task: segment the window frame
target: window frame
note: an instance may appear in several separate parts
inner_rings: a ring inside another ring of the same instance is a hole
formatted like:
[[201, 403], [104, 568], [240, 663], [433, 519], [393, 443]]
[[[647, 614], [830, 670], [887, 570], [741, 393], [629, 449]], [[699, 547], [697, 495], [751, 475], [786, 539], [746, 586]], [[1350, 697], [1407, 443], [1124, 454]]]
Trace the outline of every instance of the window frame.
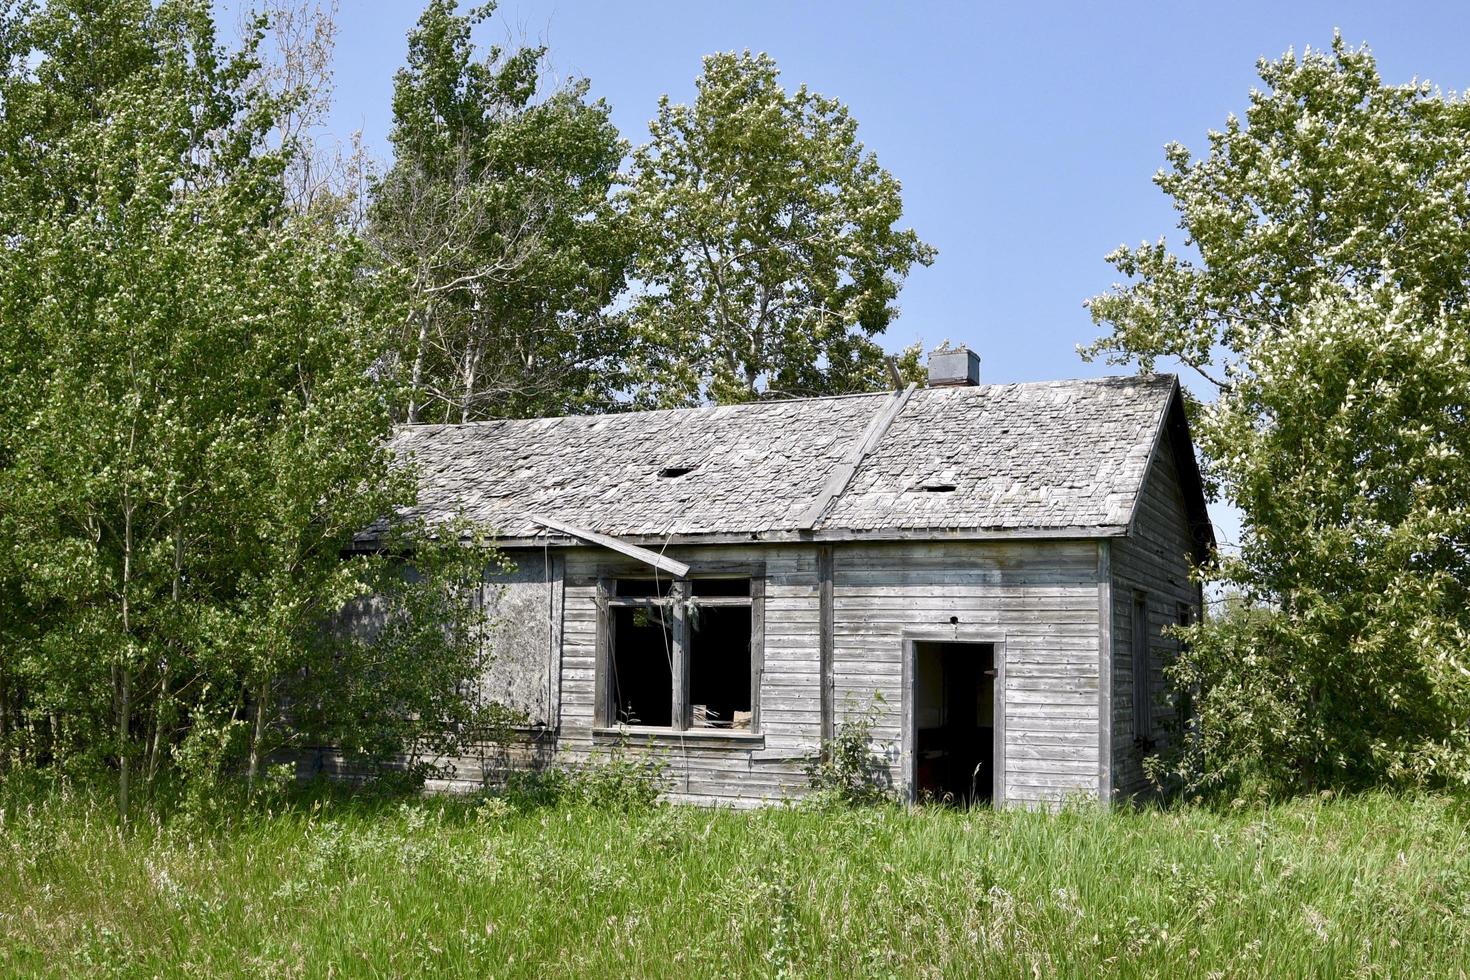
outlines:
[[1152, 664], [1152, 651], [1148, 594], [1142, 591], [1134, 591], [1132, 599], [1130, 626], [1133, 708], [1134, 744], [1144, 749], [1151, 749], [1154, 744]]
[[[596, 668], [594, 678], [594, 729], [742, 740], [761, 740], [760, 690], [764, 672], [764, 626], [766, 583], [764, 563], [692, 562], [689, 577], [680, 581], [652, 574], [646, 565], [626, 563], [600, 565], [596, 576], [597, 628]], [[751, 724], [749, 731], [693, 726], [690, 686], [692, 648], [690, 622], [688, 606], [750, 608], [750, 686]], [[626, 608], [672, 608], [671, 722], [669, 726], [631, 726], [621, 723], [616, 716], [610, 679], [615, 646], [614, 611]], [[749, 596], [693, 596], [690, 581], [723, 578], [750, 579]], [[617, 596], [618, 580], [652, 578], [670, 581], [668, 596]]]

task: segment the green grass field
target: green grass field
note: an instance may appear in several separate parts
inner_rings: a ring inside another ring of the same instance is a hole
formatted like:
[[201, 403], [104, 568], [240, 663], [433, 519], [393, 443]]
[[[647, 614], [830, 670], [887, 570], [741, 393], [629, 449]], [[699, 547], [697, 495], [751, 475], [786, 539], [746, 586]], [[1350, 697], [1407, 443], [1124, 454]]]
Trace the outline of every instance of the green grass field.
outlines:
[[894, 808], [836, 811], [771, 808], [751, 813], [662, 807], [626, 813], [567, 806], [519, 810], [499, 800], [373, 801], [326, 797], [211, 824], [141, 820], [121, 836], [107, 805], [55, 793], [0, 796], [0, 934], [0, 974], [7, 976], [488, 976], [503, 977], [939, 976], [1464, 977], [1470, 967], [1470, 812], [1448, 798], [1375, 795], [1223, 812], [1203, 809], [1112, 813], [1085, 806], [1056, 814]]

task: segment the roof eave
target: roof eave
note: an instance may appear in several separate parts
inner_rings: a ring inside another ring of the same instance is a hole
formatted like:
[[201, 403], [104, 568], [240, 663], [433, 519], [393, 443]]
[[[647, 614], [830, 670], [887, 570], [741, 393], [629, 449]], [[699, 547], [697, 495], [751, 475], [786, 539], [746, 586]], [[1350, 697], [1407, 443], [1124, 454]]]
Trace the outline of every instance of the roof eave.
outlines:
[[[806, 544], [920, 541], [937, 542], [1031, 540], [1088, 540], [1126, 536], [1129, 532], [1127, 525], [1100, 525], [1096, 526], [1041, 528], [906, 528], [860, 529], [826, 528], [810, 532], [783, 530], [652, 535], [615, 535], [619, 540], [631, 545], [661, 549], [667, 547], [790, 544]], [[489, 538], [494, 547], [504, 550], [527, 548], [579, 546], [583, 543], [570, 535], [548, 533], [544, 535], [518, 535]], [[364, 535], [354, 541], [354, 551], [376, 550], [376, 537]]]
[[1184, 406], [1182, 386], [1177, 375], [1173, 375], [1171, 388], [1155, 426], [1149, 452], [1139, 483], [1124, 534], [1131, 536], [1135, 531], [1140, 515], [1148, 477], [1155, 463], [1164, 438], [1174, 439], [1174, 455], [1189, 512], [1192, 535], [1196, 541], [1195, 558], [1201, 565], [1210, 559], [1217, 546], [1212, 523], [1209, 518], [1202, 480]]

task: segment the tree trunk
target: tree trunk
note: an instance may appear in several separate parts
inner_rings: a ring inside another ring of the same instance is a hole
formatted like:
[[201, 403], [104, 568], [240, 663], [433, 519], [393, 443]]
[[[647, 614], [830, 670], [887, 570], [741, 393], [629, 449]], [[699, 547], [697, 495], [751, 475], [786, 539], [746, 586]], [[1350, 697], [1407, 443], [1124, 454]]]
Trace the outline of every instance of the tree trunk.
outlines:
[[268, 676], [261, 684], [257, 694], [251, 740], [251, 746], [248, 765], [247, 778], [249, 789], [253, 792], [255, 788], [260, 766], [264, 736], [265, 723], [271, 682]]
[[124, 824], [128, 823], [128, 722], [132, 715], [132, 670], [125, 664], [120, 667], [113, 667], [113, 678], [118, 694], [118, 822]]
[[9, 690], [4, 681], [4, 676], [0, 673], [0, 774], [7, 772], [9, 768], [9, 730]]
[[133, 507], [129, 495], [125, 494], [123, 507], [124, 529], [121, 595], [121, 609], [123, 640], [123, 661], [114, 671], [117, 692], [119, 777], [118, 782], [118, 806], [120, 823], [126, 825], [129, 811], [130, 767], [129, 759], [130, 721], [132, 707], [131, 686], [131, 673], [130, 584], [132, 565], [131, 561], [133, 543], [132, 520]]
[[426, 309], [419, 312], [420, 321], [411, 376], [411, 388], [407, 423], [414, 424], [419, 423], [422, 408], [420, 393], [425, 361], [425, 351], [429, 326], [429, 317]]
[[[146, 779], [149, 786], [153, 786], [158, 770], [163, 740], [163, 732], [169, 721], [170, 705], [169, 699], [172, 661], [166, 657], [161, 667], [160, 688], [154, 718], [154, 725], [148, 758]], [[177, 519], [173, 535], [174, 545], [173, 573], [171, 587], [171, 599], [176, 611], [181, 598], [182, 567], [183, 561], [183, 536]]]
[[153, 785], [157, 774], [161, 752], [164, 730], [168, 722], [168, 710], [169, 688], [171, 676], [171, 665], [165, 660], [160, 681], [159, 701], [156, 708], [152, 738], [148, 761], [146, 779], [149, 786]]
[[468, 423], [470, 419], [472, 402], [476, 392], [479, 365], [482, 355], [478, 344], [470, 344], [466, 350], [464, 367], [462, 379], [463, 389], [461, 401], [460, 423]]

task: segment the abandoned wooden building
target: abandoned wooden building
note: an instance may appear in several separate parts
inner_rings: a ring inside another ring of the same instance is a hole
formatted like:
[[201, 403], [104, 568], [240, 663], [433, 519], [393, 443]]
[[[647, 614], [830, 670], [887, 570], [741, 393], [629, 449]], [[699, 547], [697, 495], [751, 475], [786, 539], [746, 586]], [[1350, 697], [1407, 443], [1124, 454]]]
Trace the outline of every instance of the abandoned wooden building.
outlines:
[[[406, 427], [395, 448], [420, 469], [422, 513], [432, 519], [462, 512], [492, 528], [517, 568], [486, 577], [485, 596], [498, 618], [492, 692], [526, 712], [543, 758], [575, 762], [614, 744], [663, 755], [672, 799], [741, 804], [799, 796], [806, 790], [805, 764], [846, 717], [877, 703], [876, 750], [886, 753], [894, 785], [904, 794], [1034, 804], [1081, 795], [1117, 800], [1145, 789], [1140, 759], [1164, 736], [1171, 713], [1162, 671], [1178, 642], [1165, 628], [1198, 615], [1202, 597], [1188, 570], [1214, 546], [1178, 382], [1169, 374], [1023, 384], [980, 385], [977, 356], [963, 348], [930, 356], [930, 386], [889, 392], [611, 415]], [[459, 760], [458, 780], [480, 782], [474, 760]]]

